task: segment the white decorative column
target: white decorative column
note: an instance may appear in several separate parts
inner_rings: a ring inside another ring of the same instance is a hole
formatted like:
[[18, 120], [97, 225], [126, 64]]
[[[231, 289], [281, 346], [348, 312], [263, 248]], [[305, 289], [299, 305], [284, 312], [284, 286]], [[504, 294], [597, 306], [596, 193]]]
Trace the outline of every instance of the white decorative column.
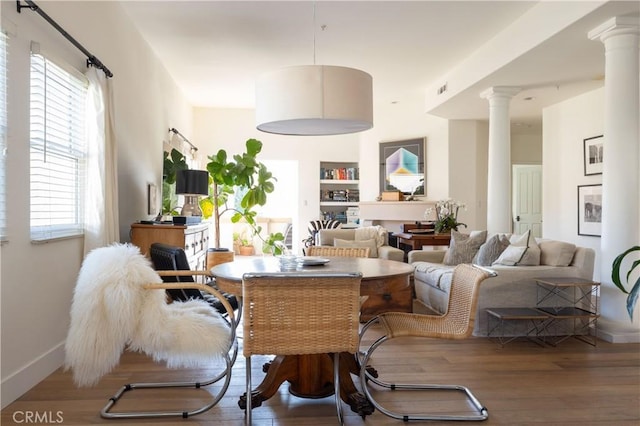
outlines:
[[602, 219], [602, 233], [600, 250], [601, 272], [601, 318], [599, 326], [600, 336], [612, 342], [640, 341], [640, 309], [635, 310], [633, 323], [626, 310], [626, 296], [613, 285], [611, 279], [612, 263], [615, 257], [629, 248], [640, 243], [640, 77], [639, 66], [640, 30], [637, 17], [614, 17], [588, 33], [589, 39], [602, 41], [605, 48], [605, 80], [604, 133]]
[[511, 232], [512, 225], [511, 202], [511, 165], [510, 116], [509, 111], [510, 101], [513, 96], [520, 92], [520, 87], [499, 86], [490, 88], [481, 93], [481, 97], [488, 100], [490, 113], [489, 124], [488, 171], [487, 210], [487, 229], [489, 233], [504, 232]]

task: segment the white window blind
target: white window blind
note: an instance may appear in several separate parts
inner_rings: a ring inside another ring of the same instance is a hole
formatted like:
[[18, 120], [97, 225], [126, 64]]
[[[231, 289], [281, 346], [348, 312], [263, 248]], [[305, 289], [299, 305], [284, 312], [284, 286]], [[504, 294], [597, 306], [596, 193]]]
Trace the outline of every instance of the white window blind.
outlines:
[[83, 190], [86, 148], [85, 133], [85, 103], [87, 91], [87, 84], [85, 79], [75, 73], [69, 72], [39, 54], [31, 53], [30, 124], [30, 196], [31, 202], [30, 217], [31, 239], [35, 241], [67, 237], [83, 234]]
[[7, 234], [6, 215], [6, 128], [7, 120], [6, 97], [6, 45], [7, 43], [5, 34], [0, 31], [0, 240], [4, 240]]

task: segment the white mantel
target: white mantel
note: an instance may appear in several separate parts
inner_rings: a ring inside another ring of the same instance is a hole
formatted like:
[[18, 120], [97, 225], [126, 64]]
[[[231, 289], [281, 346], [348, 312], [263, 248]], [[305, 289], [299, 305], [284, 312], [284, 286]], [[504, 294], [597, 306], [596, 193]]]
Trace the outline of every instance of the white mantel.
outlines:
[[435, 201], [427, 201], [421, 200], [419, 201], [364, 201], [359, 203], [359, 212], [360, 220], [364, 225], [373, 224], [379, 224], [394, 232], [398, 230], [400, 224], [426, 220], [424, 214], [427, 208], [435, 206]]

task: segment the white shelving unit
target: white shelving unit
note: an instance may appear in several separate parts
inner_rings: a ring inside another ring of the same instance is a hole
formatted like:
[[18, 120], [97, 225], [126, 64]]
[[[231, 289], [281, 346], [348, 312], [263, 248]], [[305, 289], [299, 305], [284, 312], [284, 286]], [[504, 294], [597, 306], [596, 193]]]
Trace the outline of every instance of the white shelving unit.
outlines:
[[343, 227], [357, 227], [359, 223], [359, 172], [358, 163], [354, 162], [320, 162], [320, 219], [336, 219], [343, 223]]

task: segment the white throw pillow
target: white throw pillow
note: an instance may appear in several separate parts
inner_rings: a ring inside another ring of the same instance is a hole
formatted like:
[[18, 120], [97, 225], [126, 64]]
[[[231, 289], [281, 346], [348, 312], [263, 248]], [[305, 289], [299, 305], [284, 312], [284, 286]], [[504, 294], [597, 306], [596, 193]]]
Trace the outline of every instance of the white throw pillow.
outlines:
[[521, 266], [536, 266], [540, 264], [540, 249], [535, 241], [534, 237], [531, 236], [530, 229], [521, 235], [513, 235], [510, 240], [511, 244], [500, 256], [493, 264], [509, 265], [512, 266], [516, 265]]
[[493, 262], [493, 265], [499, 265], [514, 266], [521, 260], [527, 249], [527, 247], [521, 246], [510, 245], [503, 251], [495, 262]]
[[357, 247], [370, 248], [369, 258], [377, 258], [378, 256], [377, 244], [375, 239], [363, 240], [357, 240], [359, 241], [354, 240], [334, 239], [334, 247]]

